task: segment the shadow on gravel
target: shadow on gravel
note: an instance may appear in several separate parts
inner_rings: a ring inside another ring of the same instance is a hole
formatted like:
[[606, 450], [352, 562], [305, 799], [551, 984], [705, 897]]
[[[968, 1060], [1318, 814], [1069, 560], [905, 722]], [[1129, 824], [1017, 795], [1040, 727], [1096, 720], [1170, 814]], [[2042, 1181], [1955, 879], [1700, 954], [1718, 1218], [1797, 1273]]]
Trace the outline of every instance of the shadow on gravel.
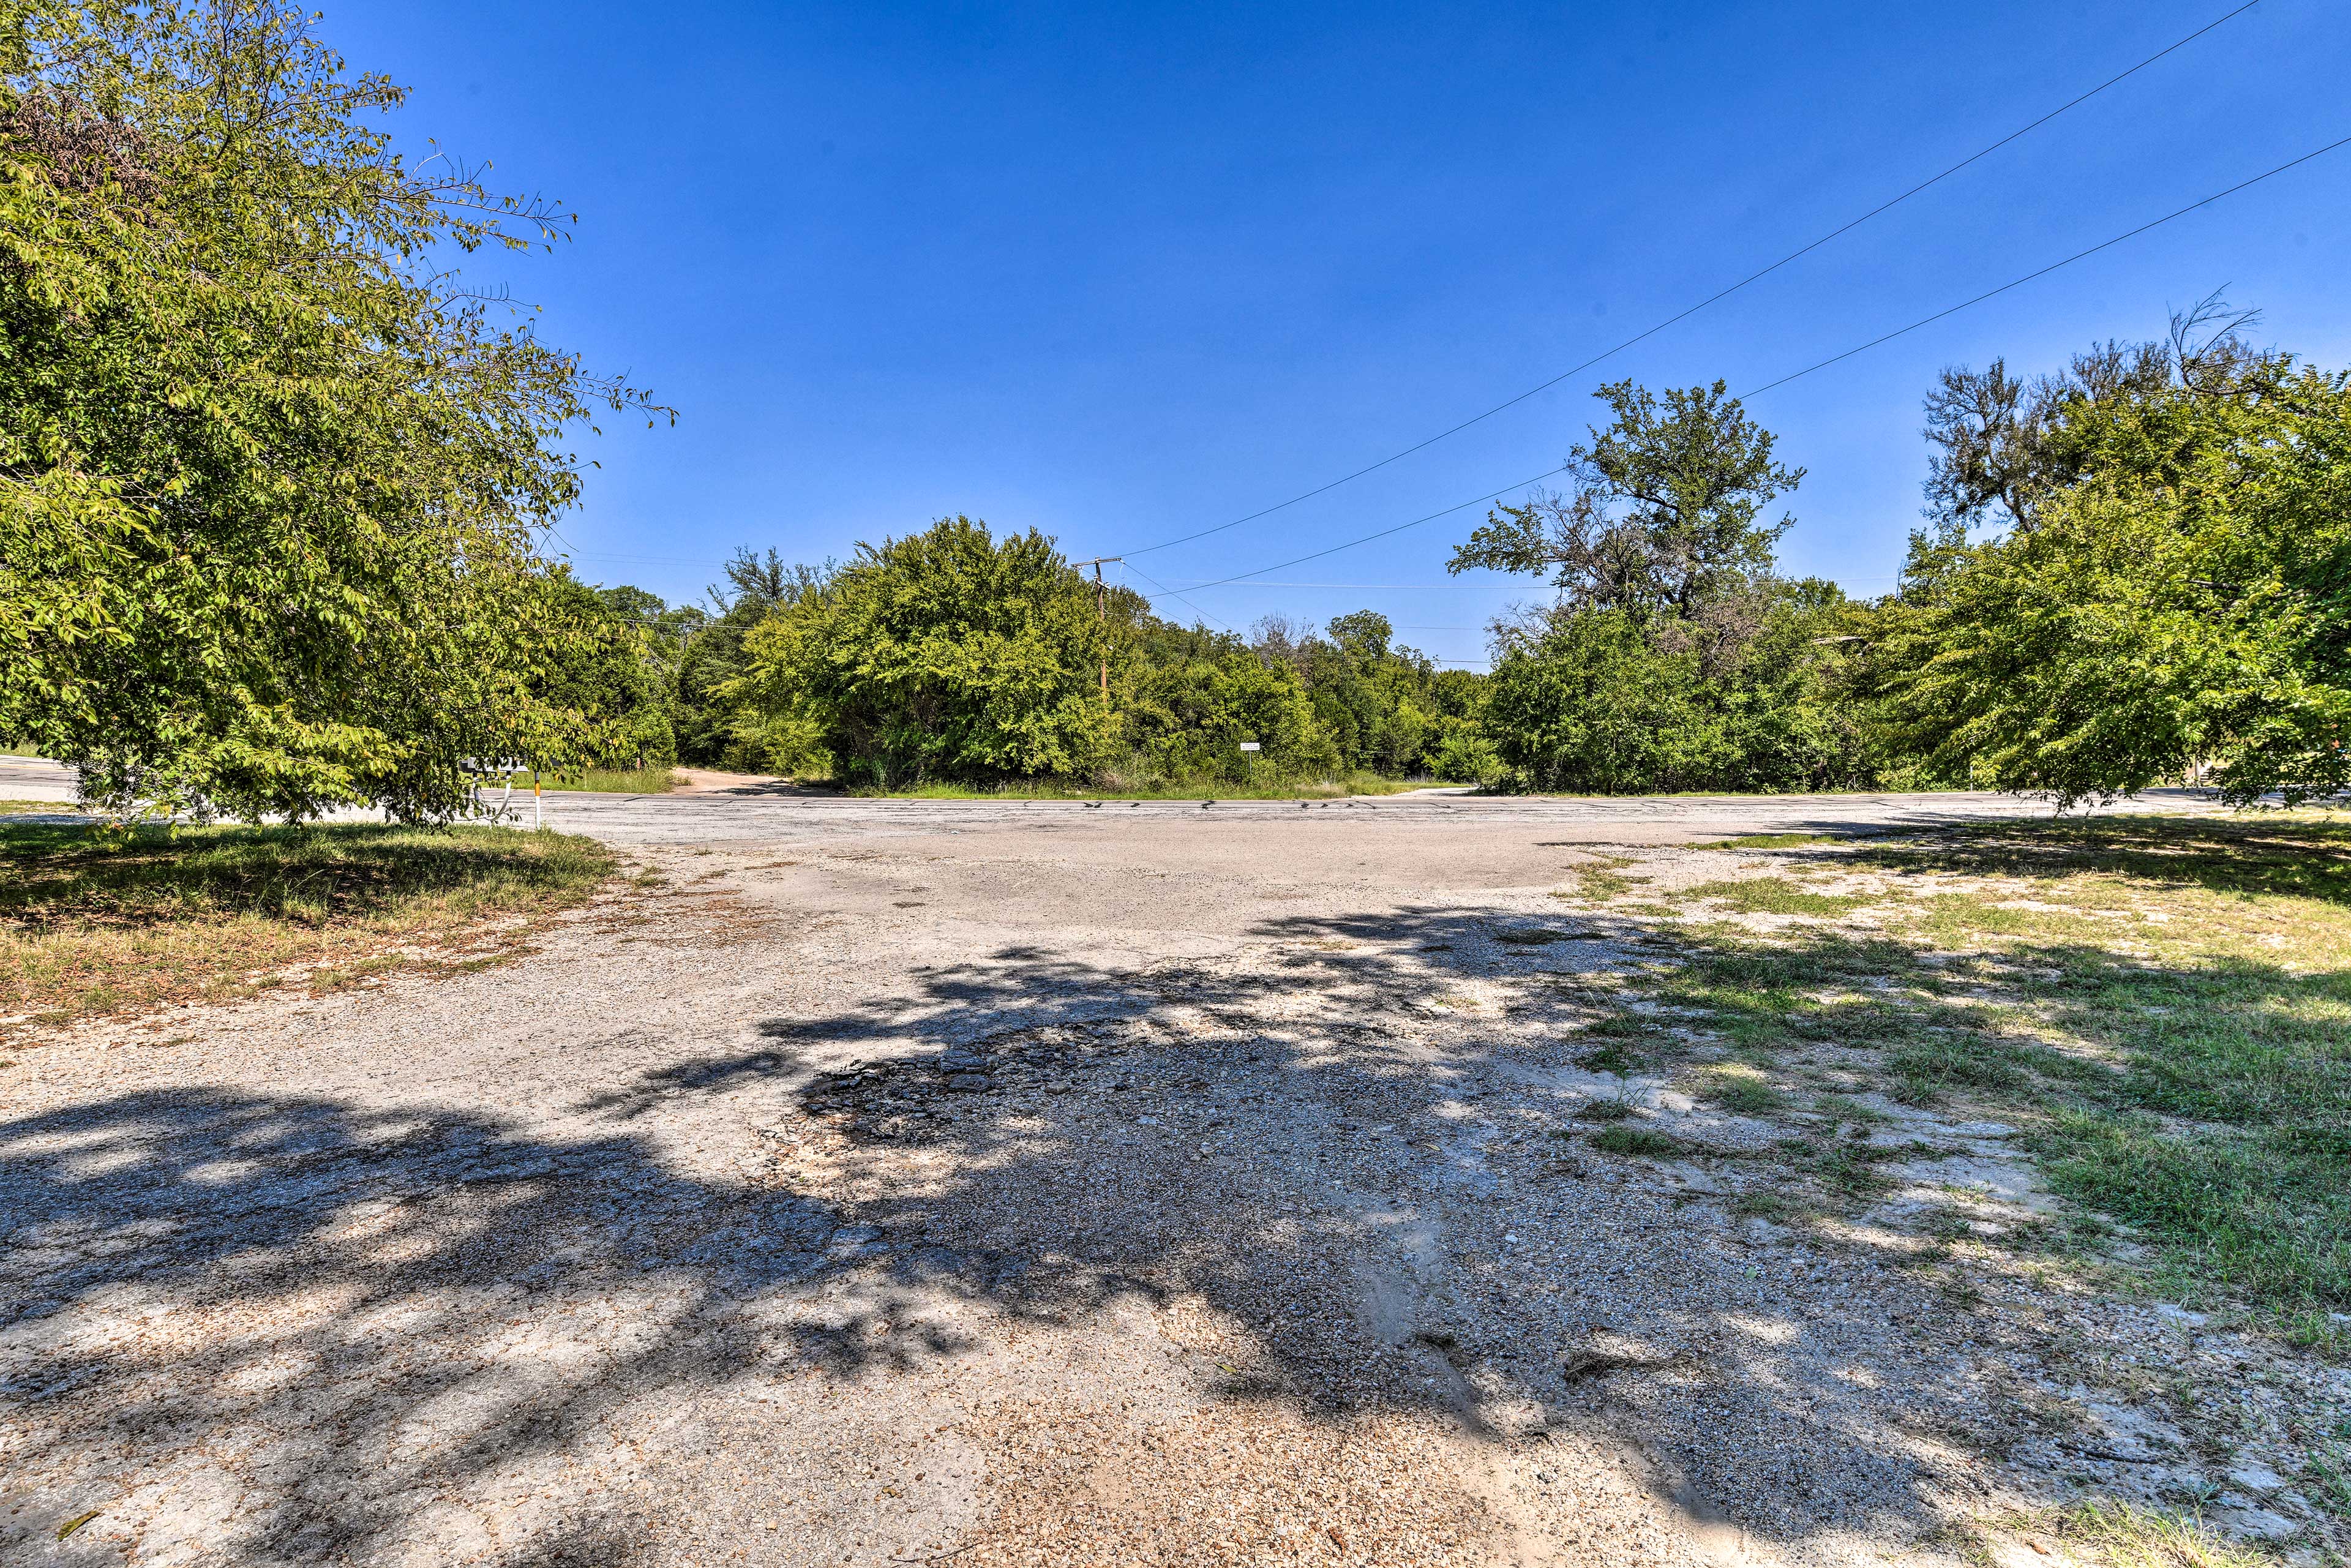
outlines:
[[[1624, 1167], [1565, 1157], [1557, 1135], [1593, 1083], [1569, 1040], [1512, 1036], [1509, 1057], [1416, 1043], [1410, 1020], [1454, 1016], [1453, 988], [1480, 974], [1553, 974], [1560, 1000], [1510, 1022], [1531, 1027], [1591, 1016], [1578, 982], [1626, 958], [1625, 933], [1586, 920], [1495, 920], [1430, 908], [1380, 921], [1284, 919], [1258, 931], [1280, 955], [1270, 975], [1113, 974], [1016, 950], [980, 973], [940, 973], [900, 1006], [765, 1023], [741, 1053], [662, 1069], [588, 1105], [612, 1131], [581, 1142], [532, 1138], [475, 1113], [378, 1114], [317, 1099], [146, 1093], [0, 1124], [0, 1204], [10, 1219], [0, 1278], [0, 1377], [18, 1453], [69, 1453], [116, 1490], [81, 1506], [162, 1507], [184, 1478], [144, 1470], [141, 1456], [212, 1448], [270, 1479], [280, 1499], [235, 1560], [290, 1563], [390, 1552], [446, 1494], [476, 1477], [564, 1451], [634, 1399], [785, 1368], [852, 1376], [956, 1354], [953, 1341], [915, 1332], [911, 1304], [943, 1292], [1047, 1320], [1127, 1293], [1198, 1293], [1255, 1336], [1252, 1364], [1198, 1367], [1212, 1397], [1284, 1400], [1326, 1416], [1380, 1406], [1452, 1409], [1498, 1441], [1539, 1442], [1547, 1425], [1602, 1423], [1628, 1433], [1758, 1535], [1792, 1541], [1825, 1531], [1930, 1528], [1932, 1464], [1864, 1386], [1903, 1378], [1907, 1419], [1960, 1418], [1971, 1391], [1957, 1337], [1887, 1326], [1929, 1321], [1927, 1287], [1865, 1258], [1793, 1312], [1787, 1264], [1759, 1268], [1720, 1207], [1617, 1179]], [[632, 1125], [656, 1099], [681, 1094], [790, 1097], [899, 1194], [831, 1211], [785, 1186], [681, 1180]], [[773, 1310], [854, 1268], [881, 1278], [866, 1306], [810, 1327]], [[509, 1565], [558, 1560], [544, 1539], [490, 1558]], [[889, 1163], [907, 1149], [933, 1153], [918, 1187]], [[0, 1531], [36, 1527], [68, 1499], [47, 1498]], [[1308, 987], [1323, 1010], [1311, 1019], [1278, 1013]]]

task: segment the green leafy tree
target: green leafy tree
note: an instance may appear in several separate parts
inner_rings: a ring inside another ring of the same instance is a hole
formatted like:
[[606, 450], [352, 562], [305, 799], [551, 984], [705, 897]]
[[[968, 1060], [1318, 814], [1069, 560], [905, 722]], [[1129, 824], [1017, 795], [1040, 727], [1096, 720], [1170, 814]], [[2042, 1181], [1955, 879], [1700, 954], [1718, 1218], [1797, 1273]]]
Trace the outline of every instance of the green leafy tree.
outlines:
[[580, 628], [534, 553], [538, 531], [577, 497], [578, 462], [558, 444], [593, 407], [647, 408], [632, 389], [591, 378], [444, 269], [448, 255], [546, 244], [563, 231], [552, 209], [492, 196], [466, 171], [408, 164], [371, 121], [402, 99], [382, 78], [348, 75], [301, 10], [276, 0], [165, 0], [145, 5], [35, 0], [0, 20], [0, 734], [82, 764], [85, 792], [108, 804], [307, 816], [340, 801], [377, 801], [410, 818], [459, 810], [465, 756], [520, 754], [550, 764], [580, 759], [604, 739], [593, 716], [550, 701], [543, 676]]
[[695, 765], [778, 775], [829, 767], [819, 728], [806, 716], [788, 708], [773, 709], [734, 695], [747, 670], [744, 643], [750, 631], [767, 618], [821, 588], [839, 569], [831, 559], [816, 566], [786, 562], [773, 547], [762, 553], [739, 546], [724, 567], [727, 585], [710, 587], [707, 596], [716, 612], [681, 633], [674, 685], [679, 758]]
[[2090, 406], [2162, 397], [2182, 388], [2217, 394], [2266, 372], [2269, 360], [2243, 339], [2259, 313], [2231, 309], [2217, 292], [2172, 317], [2168, 341], [2129, 343], [2109, 340], [2075, 356], [2063, 371], [2025, 380], [2010, 372], [2004, 360], [1996, 359], [1982, 371], [1961, 366], [1945, 368], [1926, 400], [1926, 434], [1931, 445], [1926, 511], [1941, 530], [1963, 532], [1981, 525], [2017, 529], [2031, 528], [2043, 501], [2091, 476], [2100, 463], [2095, 443], [2082, 439], [2089, 425], [2076, 416]]
[[1713, 789], [1773, 791], [1839, 788], [1875, 778], [1871, 730], [1853, 698], [1843, 645], [1852, 611], [1832, 583], [1784, 580], [1774, 574], [1774, 547], [1792, 519], [1765, 520], [1765, 508], [1804, 477], [1774, 459], [1775, 437], [1753, 423], [1720, 382], [1656, 395], [1623, 382], [1600, 391], [1616, 417], [1569, 455], [1570, 491], [1497, 511], [1453, 556], [1452, 570], [1489, 568], [1549, 577], [1557, 600], [1502, 631], [1481, 730], [1498, 758], [1528, 788], [1605, 791]]
[[935, 779], [973, 781], [1083, 772], [1105, 758], [1113, 726], [1099, 693], [1099, 666], [1110, 651], [1110, 631], [1099, 616], [1092, 590], [1035, 530], [996, 541], [983, 524], [957, 515], [914, 536], [865, 547], [830, 580], [762, 620], [744, 639], [746, 671], [723, 695], [751, 701], [767, 713], [804, 716], [821, 736], [838, 772], [889, 788]]
[[[1163, 776], [1244, 779], [1258, 767], [1286, 777], [1316, 777], [1336, 772], [1342, 765], [1338, 748], [1318, 718], [1300, 674], [1288, 663], [1264, 660], [1238, 637], [1200, 628], [1182, 628], [1151, 617], [1138, 599], [1134, 607], [1118, 606], [1131, 628], [1113, 691], [1121, 742]], [[1255, 764], [1239, 748], [1243, 741], [1256, 741], [1262, 748]]]
[[1470, 671], [1442, 671], [1419, 651], [1395, 643], [1393, 624], [1379, 612], [1364, 610], [1332, 618], [1319, 633], [1304, 631], [1283, 616], [1267, 617], [1255, 627], [1256, 649], [1263, 662], [1296, 671], [1321, 727], [1329, 733], [1343, 767], [1397, 776], [1483, 777], [1493, 772], [1490, 753], [1475, 742], [1482, 678]]
[[1775, 462], [1775, 436], [1752, 422], [1723, 384], [1667, 391], [1662, 399], [1628, 381], [1600, 388], [1615, 418], [1567, 455], [1568, 490], [1499, 509], [1456, 550], [1448, 568], [1455, 574], [1479, 568], [1552, 578], [1562, 611], [1619, 611], [1641, 625], [1668, 616], [1700, 633], [1705, 656], [1735, 647], [1751, 629], [1753, 584], [1770, 573], [1773, 546], [1793, 520], [1761, 521], [1763, 510], [1775, 497], [1796, 488], [1805, 475]]
[[2275, 791], [2290, 801], [2335, 793], [2351, 779], [2351, 379], [2268, 356], [2236, 356], [2226, 377], [2179, 377], [2068, 404], [2056, 436], [2075, 455], [2078, 479], [2036, 495], [2029, 525], [1987, 541], [1950, 528], [1916, 537], [1900, 593], [1879, 611], [1870, 664], [1899, 740], [1949, 772], [1999, 789], [2104, 800], [2206, 768], [2231, 800], [2247, 802]]
[[1736, 756], [1719, 715], [1703, 699], [1695, 652], [1660, 652], [1635, 617], [1621, 610], [1594, 610], [1561, 617], [1540, 639], [1510, 644], [1492, 673], [1487, 725], [1499, 756], [1532, 789], [1579, 793], [1650, 792], [1708, 787]]

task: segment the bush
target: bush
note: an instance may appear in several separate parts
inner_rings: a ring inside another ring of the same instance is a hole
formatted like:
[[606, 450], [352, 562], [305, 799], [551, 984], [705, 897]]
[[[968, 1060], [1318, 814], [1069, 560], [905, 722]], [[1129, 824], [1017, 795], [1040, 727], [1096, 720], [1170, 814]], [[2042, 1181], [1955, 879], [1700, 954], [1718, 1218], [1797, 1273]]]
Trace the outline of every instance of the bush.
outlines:
[[889, 789], [933, 779], [967, 782], [1084, 772], [1106, 754], [1113, 728], [1098, 692], [1096, 670], [1110, 646], [1092, 592], [1044, 538], [1033, 531], [996, 542], [984, 525], [959, 515], [913, 536], [869, 547], [830, 580], [759, 623], [745, 639], [747, 673], [723, 695], [755, 698], [761, 712], [811, 726], [841, 776]]

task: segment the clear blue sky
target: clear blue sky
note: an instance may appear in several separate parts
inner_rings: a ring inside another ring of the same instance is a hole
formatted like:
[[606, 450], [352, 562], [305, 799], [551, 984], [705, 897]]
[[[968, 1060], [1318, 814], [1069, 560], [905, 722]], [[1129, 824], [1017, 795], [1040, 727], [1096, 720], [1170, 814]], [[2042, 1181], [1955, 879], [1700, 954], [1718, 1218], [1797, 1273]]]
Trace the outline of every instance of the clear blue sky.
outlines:
[[[674, 430], [607, 421], [582, 508], [561, 526], [585, 577], [692, 597], [737, 542], [815, 560], [955, 512], [1054, 535], [1072, 556], [1118, 553], [1229, 520], [1354, 469], [1522, 391], [1831, 229], [2228, 11], [2236, 0], [1995, 0], [1964, 6], [1805, 4], [1053, 5], [329, 0], [325, 32], [354, 62], [413, 87], [396, 132], [496, 162], [495, 181], [558, 196], [580, 213], [577, 241], [548, 257], [487, 258], [476, 273], [541, 306], [544, 335], [648, 386], [680, 411]], [[1757, 386], [2350, 133], [2351, 12], [2337, 0], [2264, 0], [2255, 9], [1931, 191], [1604, 366], [1411, 457], [1272, 517], [1135, 562], [1175, 588], [1305, 554], [1544, 471], [1583, 431], [1602, 378]], [[2038, 369], [2096, 338], [2158, 335], [2168, 309], [2219, 286], [2267, 312], [2266, 338], [2334, 365], [2351, 358], [2345, 307], [2350, 147], [2086, 262], [1757, 400], [1751, 409], [1809, 471], [1782, 559], [1867, 595], [1889, 587], [1919, 502], [1919, 398], [1938, 366], [1998, 355]], [[1273, 609], [1319, 618], [1371, 604], [1435, 656], [1479, 661], [1485, 620], [1531, 584], [1447, 579], [1443, 561], [1481, 514], [1473, 510], [1247, 585], [1197, 594], [1197, 609], [1236, 628]]]

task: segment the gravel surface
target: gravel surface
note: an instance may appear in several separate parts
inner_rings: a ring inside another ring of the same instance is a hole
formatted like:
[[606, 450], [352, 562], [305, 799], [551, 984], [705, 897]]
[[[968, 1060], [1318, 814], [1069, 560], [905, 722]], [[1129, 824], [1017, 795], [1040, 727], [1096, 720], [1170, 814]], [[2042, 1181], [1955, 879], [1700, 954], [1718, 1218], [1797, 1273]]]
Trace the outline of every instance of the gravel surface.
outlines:
[[[1595, 996], [1655, 959], [1637, 925], [1564, 915], [1551, 896], [1605, 824], [1582, 803], [1411, 798], [1346, 807], [916, 807], [762, 796], [664, 802], [567, 797], [556, 819], [629, 844], [633, 878], [512, 964], [469, 975], [85, 1029], [18, 1051], [0, 1125], [0, 1558], [13, 1563], [1955, 1563], [1971, 1520], [2046, 1496], [2054, 1469], [2103, 1461], [2046, 1448], [2017, 1415], [2052, 1384], [2048, 1345], [2125, 1346], [2178, 1326], [2006, 1277], [1957, 1298], [1893, 1218], [1798, 1233], [1739, 1213], [1724, 1163], [1602, 1155], [1579, 1113], [1606, 1102], [1705, 1152], [1768, 1144], [1772, 1127], [1697, 1103], [1664, 1080], [1585, 1070]], [[1612, 803], [1627, 843], [1953, 808], [1862, 796], [1849, 801]], [[1907, 1113], [1905, 1146], [1962, 1166], [1991, 1212], [2042, 1201], [1999, 1127]], [[1646, 851], [1660, 891], [1725, 870], [1721, 854]]]

